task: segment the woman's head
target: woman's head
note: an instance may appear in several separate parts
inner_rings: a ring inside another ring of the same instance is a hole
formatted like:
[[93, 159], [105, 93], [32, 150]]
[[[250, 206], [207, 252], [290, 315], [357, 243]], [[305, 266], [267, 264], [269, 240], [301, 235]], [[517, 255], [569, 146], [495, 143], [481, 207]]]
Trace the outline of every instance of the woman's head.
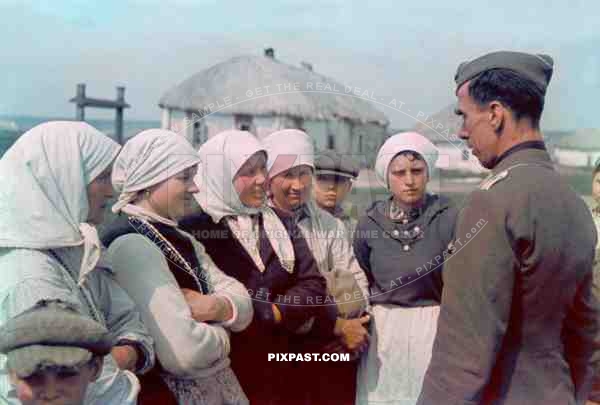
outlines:
[[250, 215], [258, 213], [264, 205], [265, 195], [264, 185], [266, 176], [266, 152], [258, 139], [251, 132], [236, 130], [227, 130], [212, 137], [199, 148], [198, 152], [202, 160], [198, 174], [195, 179], [199, 191], [194, 196], [200, 206], [216, 223], [226, 216]]
[[389, 188], [395, 200], [409, 206], [413, 206], [417, 205], [422, 201], [426, 191], [426, 186], [429, 178], [427, 164], [421, 155], [413, 151], [404, 151], [397, 154], [392, 160], [389, 165], [388, 172], [388, 180]]
[[310, 199], [312, 188], [313, 169], [309, 165], [304, 164], [295, 166], [278, 174], [270, 180], [269, 186], [273, 203], [279, 208], [287, 211], [291, 211], [306, 203]]
[[200, 159], [196, 152], [186, 139], [174, 132], [157, 129], [153, 129], [142, 132], [126, 143], [115, 162], [112, 179], [113, 185], [120, 193], [118, 201], [113, 207], [113, 211], [118, 212], [128, 204], [135, 204], [153, 212], [165, 218], [176, 220], [184, 215], [191, 201], [193, 193], [197, 192], [197, 188], [193, 180], [197, 170]]
[[168, 178], [139, 192], [134, 204], [142, 206], [165, 218], [176, 220], [184, 216], [192, 207], [193, 194], [199, 191], [193, 180], [197, 172], [197, 166], [194, 165], [182, 170]]
[[314, 166], [314, 148], [311, 138], [303, 131], [292, 129], [288, 129], [275, 132], [263, 140], [269, 156], [268, 167], [268, 186], [273, 204], [281, 209], [289, 211], [295, 209], [308, 201], [311, 195]]
[[438, 157], [438, 150], [427, 138], [417, 133], [408, 132], [394, 135], [387, 140], [379, 150], [375, 165], [375, 169], [378, 180], [383, 185], [391, 192], [395, 200], [410, 206], [417, 205], [422, 201], [426, 191], [426, 186]]
[[261, 150], [253, 154], [249, 159], [245, 161], [241, 168], [237, 171], [233, 179], [233, 184], [241, 202], [247, 207], [254, 208], [260, 208], [264, 205], [265, 196], [266, 166], [267, 161], [266, 152]]
[[86, 191], [89, 205], [89, 211], [87, 219], [87, 222], [94, 224], [99, 224], [103, 221], [105, 212], [110, 199], [114, 197], [114, 190], [111, 182], [112, 162], [107, 168], [88, 184]]
[[22, 135], [0, 160], [0, 175], [3, 180], [3, 188], [0, 192], [0, 212], [4, 213], [0, 226], [1, 243], [6, 246], [35, 248], [48, 247], [72, 246], [83, 240], [79, 224], [87, 222], [99, 223], [102, 219], [105, 204], [112, 195], [112, 189], [105, 181], [110, 172], [110, 167], [120, 148], [118, 144], [88, 124], [81, 122], [55, 121], [38, 125]]

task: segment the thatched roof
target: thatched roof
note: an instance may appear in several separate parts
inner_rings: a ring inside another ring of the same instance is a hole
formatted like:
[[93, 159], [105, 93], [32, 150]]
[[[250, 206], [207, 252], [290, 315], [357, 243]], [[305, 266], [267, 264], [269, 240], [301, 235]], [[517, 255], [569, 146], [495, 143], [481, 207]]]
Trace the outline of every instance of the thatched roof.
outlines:
[[557, 143], [556, 147], [562, 149], [567, 149], [583, 151], [600, 151], [600, 129], [582, 129], [575, 131], [574, 135], [565, 136]]
[[[297, 67], [285, 64], [273, 58], [262, 56], [240, 56], [215, 65], [192, 76], [168, 91], [159, 100], [159, 107], [192, 112], [203, 111], [211, 102], [215, 105], [229, 96], [232, 105], [222, 112], [229, 114], [244, 114], [256, 116], [266, 116], [279, 115], [312, 120], [330, 120], [347, 119], [353, 122], [371, 122], [385, 126], [389, 122], [384, 113], [375, 108], [369, 101], [347, 93], [343, 85], [304, 67]], [[249, 91], [254, 92], [258, 88], [262, 88], [263, 96], [247, 97]], [[284, 84], [299, 83], [299, 91], [285, 89]], [[317, 82], [326, 90], [317, 92]], [[313, 92], [307, 91], [307, 84], [311, 84]], [[266, 86], [269, 86], [269, 95], [266, 95]]]

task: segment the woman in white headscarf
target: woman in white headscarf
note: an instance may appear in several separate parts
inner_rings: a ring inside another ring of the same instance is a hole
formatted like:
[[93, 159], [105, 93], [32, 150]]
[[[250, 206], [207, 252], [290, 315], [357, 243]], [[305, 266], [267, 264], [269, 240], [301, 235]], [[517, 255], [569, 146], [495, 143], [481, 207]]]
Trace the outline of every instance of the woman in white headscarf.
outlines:
[[355, 256], [368, 276], [374, 322], [368, 355], [363, 357], [359, 370], [357, 405], [389, 403], [411, 405], [416, 403], [430, 358], [437, 325], [442, 288], [441, 271], [453, 233], [457, 212], [445, 197], [427, 193], [426, 187], [438, 157], [438, 151], [429, 140], [417, 133], [400, 133], [389, 138], [380, 148], [375, 165], [377, 179], [392, 193], [388, 199], [375, 202], [359, 220], [354, 241]]
[[220, 268], [243, 283], [253, 296], [254, 319], [247, 331], [232, 334], [232, 366], [252, 404], [286, 404], [298, 399], [304, 391], [304, 385], [293, 374], [296, 367], [284, 362], [269, 361], [269, 353], [291, 353], [290, 340], [297, 329], [321, 309], [313, 305], [323, 301], [326, 294], [325, 281], [320, 274], [304, 240], [287, 224], [282, 223], [273, 211], [265, 205], [266, 151], [250, 132], [231, 130], [216, 135], [201, 146], [199, 152], [203, 162], [196, 178], [199, 190], [195, 196], [204, 213], [187, 217], [181, 224], [200, 241]]
[[191, 236], [179, 229], [177, 220], [183, 216], [197, 189], [193, 181], [200, 159], [191, 145], [182, 136], [169, 131], [154, 129], [142, 132], [126, 143], [116, 161], [112, 178], [114, 187], [121, 193], [112, 210], [122, 215], [106, 229], [103, 240], [107, 248], [106, 259], [120, 285], [127, 291], [139, 308], [144, 322], [154, 338], [158, 365], [142, 382], [141, 403], [169, 403], [174, 397], [180, 405], [242, 405], [248, 402], [231, 368], [229, 358], [230, 346], [228, 330], [241, 331], [251, 322], [252, 308], [247, 292], [242, 284], [221, 272], [205, 252], [204, 247]]
[[[99, 380], [89, 386], [85, 404], [135, 404], [139, 386], [137, 379], [130, 371], [120, 371], [116, 364], [140, 373], [152, 366], [154, 359], [152, 341], [142, 324], [131, 300], [97, 264], [100, 256], [100, 244], [94, 225], [102, 221], [105, 205], [112, 194], [110, 179], [112, 163], [119, 150], [119, 145], [86, 123], [78, 122], [49, 122], [37, 126], [22, 135], [0, 160], [0, 324], [32, 307], [41, 300], [60, 300], [70, 303], [81, 312], [106, 326], [119, 346], [105, 359], [103, 372]], [[5, 370], [5, 359], [0, 357], [0, 402], [15, 403], [16, 394], [10, 385]]]
[[[270, 204], [280, 217], [287, 218], [296, 224], [307, 242], [322, 275], [327, 278], [331, 296], [336, 297], [336, 302], [329, 302], [327, 314], [333, 318], [335, 326], [327, 338], [315, 337], [309, 332], [302, 342], [303, 346], [314, 352], [344, 351], [353, 353], [356, 359], [368, 346], [368, 321], [366, 298], [368, 294], [368, 282], [364, 273], [354, 257], [352, 246], [347, 235], [345, 225], [338, 219], [318, 206], [312, 199], [312, 189], [314, 166], [314, 149], [312, 140], [308, 134], [298, 129], [285, 129], [272, 133], [263, 140], [269, 156], [268, 160]], [[311, 403], [340, 405], [355, 404], [357, 361], [339, 363], [310, 363], [305, 369], [304, 379], [310, 382], [310, 389], [307, 394]], [[323, 379], [322, 375], [329, 375], [328, 379]]]

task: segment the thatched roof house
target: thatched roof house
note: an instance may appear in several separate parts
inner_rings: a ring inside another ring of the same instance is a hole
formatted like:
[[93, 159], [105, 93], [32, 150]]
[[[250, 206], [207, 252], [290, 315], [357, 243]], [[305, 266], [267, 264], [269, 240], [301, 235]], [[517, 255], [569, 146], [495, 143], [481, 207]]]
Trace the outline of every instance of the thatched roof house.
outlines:
[[263, 56], [239, 56], [217, 64], [193, 75], [166, 92], [159, 101], [159, 106], [163, 111], [162, 124], [163, 128], [180, 129], [187, 128], [186, 134], [195, 144], [200, 143], [221, 130], [229, 128], [248, 129], [260, 137], [280, 128], [303, 128], [313, 136], [318, 149], [332, 148], [344, 153], [373, 154], [382, 142], [389, 121], [384, 113], [375, 108], [366, 96], [356, 95], [353, 88], [346, 86], [313, 71], [312, 66], [304, 63], [302, 67], [289, 65], [275, 59], [272, 49], [268, 49]]
[[471, 154], [465, 142], [461, 140], [458, 134], [462, 123], [462, 119], [454, 113], [455, 105], [453, 104], [446, 107], [437, 113], [427, 116], [425, 115], [416, 117], [421, 121], [414, 126], [413, 130], [425, 136], [436, 145], [440, 153], [440, 157], [438, 161], [438, 167], [448, 170], [454, 170], [462, 172], [475, 173], [482, 173], [487, 171], [481, 165], [476, 157]]

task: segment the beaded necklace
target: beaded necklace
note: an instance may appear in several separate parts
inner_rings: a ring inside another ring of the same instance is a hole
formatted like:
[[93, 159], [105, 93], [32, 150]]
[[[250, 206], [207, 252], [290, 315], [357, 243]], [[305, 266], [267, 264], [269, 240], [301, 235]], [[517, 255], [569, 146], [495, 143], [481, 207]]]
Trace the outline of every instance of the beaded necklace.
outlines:
[[[166, 237], [164, 237], [158, 229], [148, 221], [139, 217], [129, 216], [128, 219], [132, 227], [141, 234], [154, 240], [158, 239], [162, 243], [155, 243], [159, 248], [167, 260], [170, 259], [183, 266], [176, 266], [183, 270], [193, 278], [197, 285], [200, 293], [202, 293], [202, 285], [197, 273], [197, 272], [181, 254], [171, 243]], [[140, 230], [136, 226], [136, 222], [140, 224]], [[148, 231], [145, 233], [143, 228]], [[149, 231], [152, 235], [149, 235]]]

